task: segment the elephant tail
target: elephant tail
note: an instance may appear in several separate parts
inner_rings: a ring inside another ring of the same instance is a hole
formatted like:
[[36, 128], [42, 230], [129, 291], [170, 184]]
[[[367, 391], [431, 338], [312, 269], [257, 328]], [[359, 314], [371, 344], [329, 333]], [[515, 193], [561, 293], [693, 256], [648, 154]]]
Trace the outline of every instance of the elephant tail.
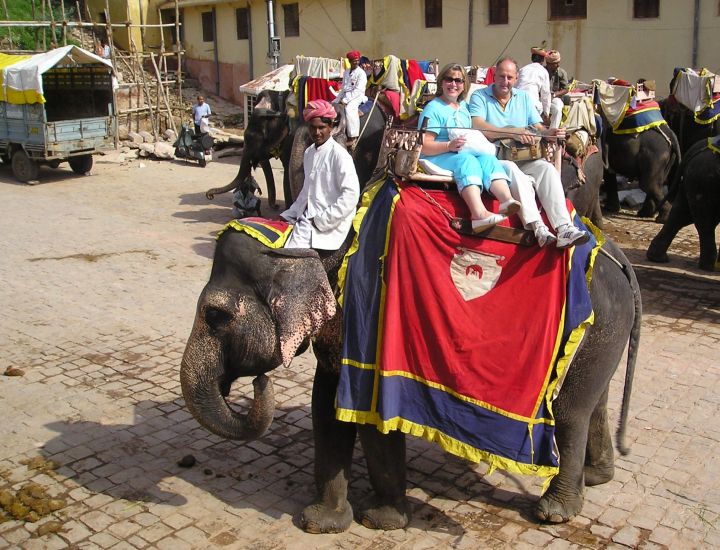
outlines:
[[630, 405], [630, 401], [636, 363], [639, 347], [642, 317], [642, 305], [640, 289], [638, 281], [630, 263], [627, 258], [623, 258], [622, 267], [624, 273], [627, 278], [632, 290], [633, 295], [634, 315], [633, 323], [630, 334], [627, 356], [627, 361], [623, 394], [620, 418], [616, 435], [618, 451], [623, 455], [629, 454], [630, 449], [625, 443], [625, 437]]

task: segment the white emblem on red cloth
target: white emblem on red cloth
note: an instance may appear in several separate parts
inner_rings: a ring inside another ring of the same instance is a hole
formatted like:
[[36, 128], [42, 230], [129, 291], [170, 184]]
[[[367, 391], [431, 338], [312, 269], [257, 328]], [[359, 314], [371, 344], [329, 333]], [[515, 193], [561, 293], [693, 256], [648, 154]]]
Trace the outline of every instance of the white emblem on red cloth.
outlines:
[[465, 301], [469, 301], [487, 294], [496, 284], [501, 274], [502, 268], [500, 263], [506, 257], [482, 252], [459, 248], [450, 263], [450, 274], [456, 288]]

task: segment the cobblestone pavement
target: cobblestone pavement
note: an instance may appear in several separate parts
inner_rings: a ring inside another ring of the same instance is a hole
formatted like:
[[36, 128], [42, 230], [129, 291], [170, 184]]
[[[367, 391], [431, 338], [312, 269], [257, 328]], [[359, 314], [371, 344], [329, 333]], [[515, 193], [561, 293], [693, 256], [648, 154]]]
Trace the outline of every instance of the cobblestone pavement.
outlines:
[[[408, 448], [410, 492], [415, 514], [408, 529], [382, 533], [356, 525], [339, 535], [308, 535], [299, 530], [296, 517], [313, 496], [311, 423], [309, 407], [313, 360], [307, 353], [274, 377], [278, 404], [274, 424], [263, 439], [247, 444], [222, 440], [201, 428], [183, 406], [178, 375], [180, 359], [191, 327], [196, 300], [209, 274], [215, 233], [230, 216], [229, 195], [206, 202], [204, 189], [230, 181], [238, 159], [212, 163], [205, 169], [189, 164], [150, 161], [117, 163], [112, 155], [99, 158], [93, 176], [76, 178], [67, 169], [43, 170], [39, 186], [17, 185], [6, 166], [0, 168], [0, 277], [0, 373], [11, 367], [23, 371], [22, 376], [0, 376], [0, 501], [33, 481], [62, 507], [33, 522], [6, 519], [0, 523], [0, 548], [161, 548], [343, 549], [438, 548], [720, 548], [720, 431], [718, 424], [720, 361], [720, 276], [696, 270], [697, 238], [692, 228], [684, 229], [671, 251], [672, 264], [661, 266], [644, 261], [644, 250], [659, 226], [624, 215], [607, 219], [607, 232], [619, 238], [636, 266], [644, 297], [644, 325], [628, 437], [633, 453], [618, 459], [615, 480], [587, 490], [583, 514], [564, 526], [539, 526], [530, 512], [541, 491], [537, 481], [476, 466], [445, 454], [427, 442], [410, 438]], [[350, 497], [355, 503], [369, 491], [363, 459], [357, 450]], [[611, 386], [612, 423], [616, 422], [624, 372], [622, 365]], [[197, 465], [181, 469], [177, 461], [192, 453]], [[236, 401], [248, 390], [248, 385], [233, 390]]]

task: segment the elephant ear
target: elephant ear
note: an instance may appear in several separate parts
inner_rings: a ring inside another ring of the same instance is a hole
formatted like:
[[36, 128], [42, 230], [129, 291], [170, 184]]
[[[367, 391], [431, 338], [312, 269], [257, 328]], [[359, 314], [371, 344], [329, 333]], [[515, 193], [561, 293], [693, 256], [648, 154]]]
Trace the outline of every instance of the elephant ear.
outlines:
[[268, 301], [276, 326], [278, 346], [282, 364], [288, 366], [304, 341], [317, 334], [325, 323], [334, 317], [337, 307], [336, 300], [321, 262], [316, 258], [306, 258], [289, 261], [281, 261], [281, 265], [274, 275], [268, 297]]

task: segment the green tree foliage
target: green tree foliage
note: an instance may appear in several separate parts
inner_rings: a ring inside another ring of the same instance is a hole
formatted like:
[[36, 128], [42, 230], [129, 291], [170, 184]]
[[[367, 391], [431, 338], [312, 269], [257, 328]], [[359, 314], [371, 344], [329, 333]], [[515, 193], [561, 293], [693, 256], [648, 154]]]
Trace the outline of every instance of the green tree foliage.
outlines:
[[[46, 0], [35, 0], [35, 13], [33, 17], [33, 0], [5, 0], [5, 5], [8, 13], [5, 12], [2, 2], [0, 2], [0, 19], [15, 21], [51, 21]], [[0, 49], [6, 50], [10, 48], [10, 39], [12, 39], [12, 50], [35, 50], [36, 40], [38, 49], [42, 51], [42, 40], [43, 32], [42, 28], [22, 27], [16, 26], [10, 28], [6, 27], [0, 28]], [[65, 0], [65, 18], [69, 21], [77, 21], [76, 9], [74, 0]], [[53, 17], [56, 22], [62, 22], [62, 12], [59, 0], [51, 0]], [[62, 44], [62, 25], [57, 25], [55, 32], [57, 44]], [[45, 31], [47, 49], [51, 48], [52, 38], [50, 29], [48, 26]], [[68, 37], [68, 44], [75, 44], [78, 42]], [[43, 17], [42, 3], [45, 2], [45, 17]]]

